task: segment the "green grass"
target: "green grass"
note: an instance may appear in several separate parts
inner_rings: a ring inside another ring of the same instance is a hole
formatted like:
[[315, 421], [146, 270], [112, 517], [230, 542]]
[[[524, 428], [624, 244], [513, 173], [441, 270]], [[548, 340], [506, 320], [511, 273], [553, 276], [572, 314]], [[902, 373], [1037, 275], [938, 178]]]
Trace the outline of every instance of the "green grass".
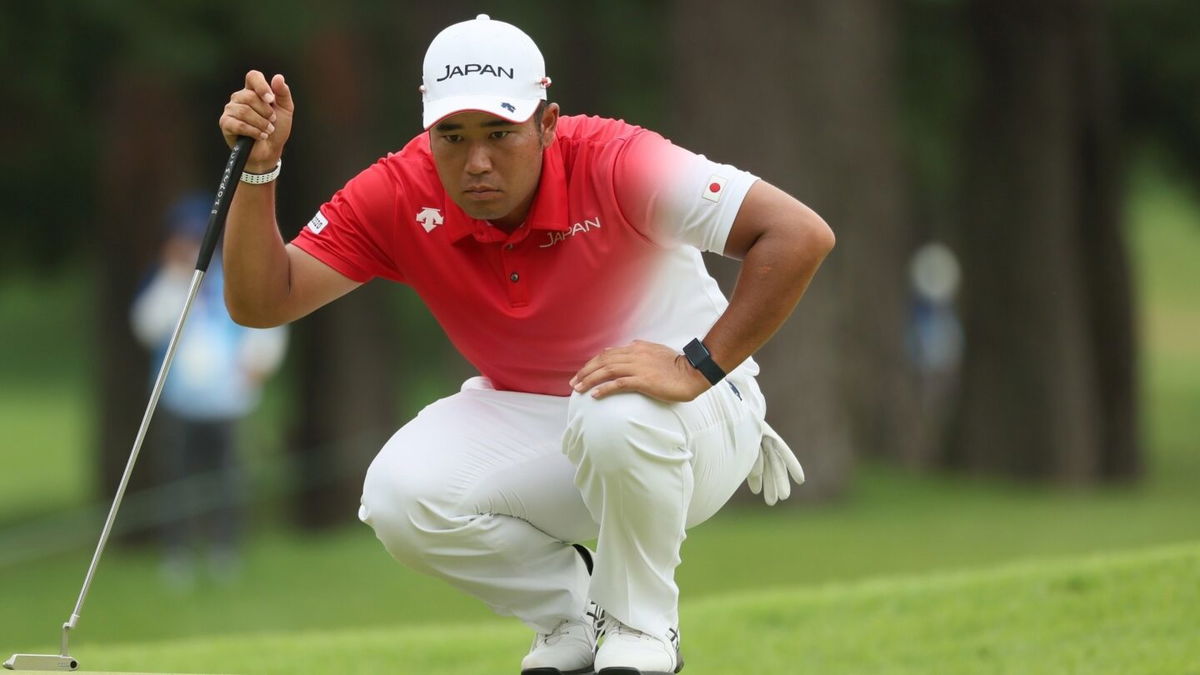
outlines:
[[[911, 477], [877, 466], [863, 472], [854, 495], [843, 503], [799, 510], [743, 506], [731, 508], [689, 534], [678, 579], [684, 598], [696, 600], [772, 587], [786, 588], [861, 581], [884, 575], [939, 573], [1023, 560], [1136, 549], [1174, 541], [1200, 542], [1200, 497], [1193, 492], [1147, 499], [1141, 487], [1062, 493], [1049, 488]], [[494, 618], [479, 603], [391, 561], [365, 525], [322, 535], [268, 531], [255, 538], [248, 549], [244, 576], [232, 586], [203, 585], [187, 593], [174, 592], [160, 582], [154, 552], [112, 548], [103, 561], [79, 630], [80, 639], [98, 642], [164, 640], [201, 635], [234, 634], [264, 630], [313, 630], [429, 622], [484, 621]], [[80, 551], [4, 569], [0, 635], [15, 645], [40, 644], [52, 639], [73, 603], [91, 551]]]
[[92, 468], [87, 440], [91, 432], [87, 371], [88, 346], [82, 339], [81, 327], [88, 318], [85, 286], [76, 279], [38, 280], [25, 278], [5, 280], [0, 286], [0, 429], [4, 430], [3, 470], [0, 475], [0, 526], [35, 514], [85, 504], [93, 497], [89, 478]]
[[90, 424], [87, 418], [87, 398], [78, 386], [58, 380], [48, 380], [15, 387], [0, 387], [0, 426], [6, 437], [3, 466], [0, 482], [0, 525], [22, 520], [26, 516], [87, 503], [92, 495], [88, 481], [92, 466], [80, 449], [86, 446]]
[[1128, 216], [1133, 224], [1131, 242], [1137, 288], [1142, 345], [1143, 400], [1142, 407], [1151, 464], [1151, 480], [1165, 489], [1194, 490], [1200, 479], [1200, 384], [1200, 294], [1200, 214], [1200, 210], [1184, 190], [1150, 169], [1138, 172]]
[[[896, 673], [1148, 674], [1200, 672], [1200, 647], [1193, 630], [1200, 621], [1200, 544], [1052, 562], [1036, 561], [985, 570], [871, 580], [858, 583], [772, 589], [713, 596], [684, 603], [681, 609], [685, 656], [691, 674]], [[351, 673], [400, 672], [451, 675], [513, 672], [529, 638], [519, 625], [489, 621], [322, 631], [259, 632], [255, 634], [137, 644], [81, 646], [72, 652], [88, 668], [220, 673], [238, 672], [269, 673], [324, 672]]]

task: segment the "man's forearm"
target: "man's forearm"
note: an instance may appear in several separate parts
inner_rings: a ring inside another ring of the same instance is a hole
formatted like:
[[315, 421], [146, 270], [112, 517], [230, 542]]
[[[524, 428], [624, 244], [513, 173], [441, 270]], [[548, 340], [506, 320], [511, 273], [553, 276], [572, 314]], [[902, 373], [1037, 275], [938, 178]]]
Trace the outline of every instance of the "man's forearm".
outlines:
[[704, 338], [713, 360], [728, 373], [758, 350], [781, 326], [796, 306], [834, 242], [832, 233], [823, 221], [818, 220], [794, 231], [780, 230], [764, 232], [746, 253], [729, 306]]
[[279, 309], [284, 303], [290, 291], [290, 261], [275, 219], [275, 183], [260, 185], [240, 184], [233, 198], [228, 216], [223, 251], [224, 255], [225, 299], [231, 317], [240, 324], [256, 327], [269, 327], [283, 322], [279, 317]]

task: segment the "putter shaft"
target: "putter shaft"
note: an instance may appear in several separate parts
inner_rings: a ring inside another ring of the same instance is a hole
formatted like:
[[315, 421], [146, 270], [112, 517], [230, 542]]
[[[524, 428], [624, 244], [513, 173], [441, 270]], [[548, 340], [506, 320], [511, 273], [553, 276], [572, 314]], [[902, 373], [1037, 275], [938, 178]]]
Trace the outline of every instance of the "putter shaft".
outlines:
[[109, 538], [135, 464], [139, 454], [175, 355], [183, 328], [205, 274], [204, 270], [196, 269], [193, 275], [187, 298], [171, 337], [166, 354], [160, 367], [152, 392], [122, 477], [102, 531], [74, 609], [69, 619], [62, 625], [61, 656], [68, 657], [68, 632], [76, 627], [100, 559]]

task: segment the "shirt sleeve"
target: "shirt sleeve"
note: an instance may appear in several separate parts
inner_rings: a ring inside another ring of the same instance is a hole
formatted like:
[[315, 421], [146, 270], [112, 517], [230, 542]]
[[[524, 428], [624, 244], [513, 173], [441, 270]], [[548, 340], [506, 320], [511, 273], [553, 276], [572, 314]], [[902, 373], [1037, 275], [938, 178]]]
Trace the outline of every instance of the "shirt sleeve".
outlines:
[[678, 147], [655, 132], [643, 131], [630, 138], [614, 162], [613, 184], [618, 206], [631, 224], [652, 241], [664, 246], [684, 244], [721, 254], [743, 199], [758, 177], [730, 165], [714, 162], [703, 156]]
[[398, 186], [389, 174], [385, 161], [381, 160], [353, 178], [327, 202], [321, 205], [315, 215], [293, 240], [293, 244], [345, 276], [357, 282], [364, 283], [378, 276], [400, 281], [404, 280], [395, 265], [394, 217]]

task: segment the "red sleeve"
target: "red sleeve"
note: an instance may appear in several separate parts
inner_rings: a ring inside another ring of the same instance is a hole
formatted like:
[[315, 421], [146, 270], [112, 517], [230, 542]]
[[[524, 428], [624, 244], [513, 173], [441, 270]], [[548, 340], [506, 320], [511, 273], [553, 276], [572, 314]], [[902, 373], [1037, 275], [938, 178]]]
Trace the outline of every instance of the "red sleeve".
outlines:
[[313, 218], [291, 242], [298, 247], [350, 279], [363, 283], [377, 276], [399, 281], [405, 280], [397, 268], [394, 236], [396, 205], [399, 187], [388, 168], [387, 160], [380, 160], [353, 178], [327, 202], [321, 206]]

